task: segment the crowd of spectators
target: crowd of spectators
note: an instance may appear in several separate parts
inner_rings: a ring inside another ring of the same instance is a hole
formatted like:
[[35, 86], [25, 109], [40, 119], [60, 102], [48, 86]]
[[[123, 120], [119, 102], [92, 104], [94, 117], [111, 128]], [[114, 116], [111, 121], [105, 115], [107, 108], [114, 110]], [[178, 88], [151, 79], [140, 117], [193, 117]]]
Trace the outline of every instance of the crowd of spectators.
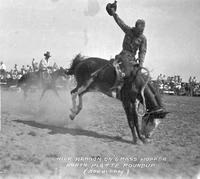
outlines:
[[200, 82], [198, 82], [196, 77], [194, 77], [190, 76], [188, 80], [189, 81], [184, 82], [180, 76], [181, 75], [169, 76], [168, 76], [161, 74], [157, 77], [156, 82], [161, 93], [167, 93], [171, 94], [180, 95], [195, 96], [195, 95], [199, 96], [200, 94]]
[[[180, 75], [169, 76], [163, 75], [165, 74], [160, 74], [157, 78], [156, 80], [152, 80], [152, 81], [157, 87], [161, 93], [166, 93], [170, 94], [179, 95], [196, 96], [194, 95], [200, 96], [200, 82], [198, 82], [196, 77], [194, 77], [190, 76], [187, 82], [183, 82], [183, 81]], [[0, 78], [1, 82], [5, 82], [9, 79], [17, 80], [18, 79], [23, 75], [29, 72], [34, 72], [39, 70], [39, 66], [38, 61], [37, 63], [33, 57], [31, 65], [23, 65], [19, 68], [17, 64], [14, 65], [13, 69], [9, 70], [7, 70], [6, 66], [3, 62], [2, 60], [0, 63]], [[54, 63], [51, 69], [53, 71], [57, 69], [58, 69], [58, 64]]]
[[[13, 68], [9, 70], [7, 70], [7, 68], [3, 61], [0, 62], [0, 78], [1, 82], [4, 82], [8, 80], [9, 79], [18, 79], [23, 75], [29, 72], [35, 72], [39, 70], [39, 64], [33, 57], [32, 62], [32, 64], [30, 65], [22, 65], [20, 68], [16, 63]], [[58, 69], [58, 65], [55, 63], [54, 63], [51, 69], [53, 71], [57, 69]]]

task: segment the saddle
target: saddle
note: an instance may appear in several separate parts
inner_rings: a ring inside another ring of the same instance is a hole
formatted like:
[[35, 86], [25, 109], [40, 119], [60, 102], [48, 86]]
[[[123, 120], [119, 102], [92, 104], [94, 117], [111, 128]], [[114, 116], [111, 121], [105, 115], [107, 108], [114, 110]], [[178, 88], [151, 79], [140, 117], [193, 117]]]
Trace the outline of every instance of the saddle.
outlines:
[[[128, 79], [129, 75], [129, 73], [127, 73], [127, 72], [121, 64], [125, 62], [119, 61], [121, 60], [116, 60], [116, 57], [115, 59], [111, 59], [111, 63], [114, 68], [115, 68], [116, 76], [115, 82], [113, 86], [110, 90], [112, 91], [110, 92], [116, 92], [116, 97], [119, 98], [120, 98], [120, 91], [124, 84], [126, 79]], [[139, 67], [139, 64], [135, 61], [129, 61], [129, 65], [133, 67], [133, 68], [135, 67]]]
[[126, 76], [122, 69], [121, 70], [120, 64], [123, 62], [117, 62], [112, 59], [113, 63], [112, 64], [115, 69], [116, 75], [116, 79], [114, 84], [112, 88], [111, 89], [111, 90], [118, 89], [120, 90], [123, 85], [124, 81], [124, 77]]
[[[116, 76], [116, 80], [114, 86], [111, 88], [113, 89], [118, 87], [119, 85], [117, 84], [120, 84], [120, 86], [123, 85], [124, 79], [128, 77], [129, 76], [126, 71], [122, 66], [121, 68], [121, 64], [124, 62], [120, 61], [119, 61], [115, 59], [111, 59], [111, 61], [110, 61], [114, 68], [115, 68]], [[129, 65], [133, 67], [139, 67], [139, 65], [136, 61], [132, 61], [128, 63], [130, 64]]]

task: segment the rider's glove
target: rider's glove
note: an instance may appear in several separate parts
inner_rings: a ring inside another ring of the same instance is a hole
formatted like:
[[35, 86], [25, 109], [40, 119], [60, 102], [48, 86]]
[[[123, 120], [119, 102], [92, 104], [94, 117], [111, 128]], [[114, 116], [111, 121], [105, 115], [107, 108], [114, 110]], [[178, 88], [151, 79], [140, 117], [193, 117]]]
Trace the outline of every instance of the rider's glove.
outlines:
[[139, 65], [141, 67], [143, 67], [143, 61], [141, 59], [137, 58], [136, 61]]
[[139, 61], [139, 66], [142, 67], [143, 67], [143, 62], [141, 61]]

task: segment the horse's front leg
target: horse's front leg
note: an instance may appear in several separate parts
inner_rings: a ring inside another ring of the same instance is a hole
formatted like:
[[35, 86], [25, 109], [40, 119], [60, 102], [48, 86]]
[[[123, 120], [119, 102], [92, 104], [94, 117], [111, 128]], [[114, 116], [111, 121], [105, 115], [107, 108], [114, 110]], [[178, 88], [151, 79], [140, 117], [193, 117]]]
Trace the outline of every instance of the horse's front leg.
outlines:
[[128, 123], [132, 133], [133, 141], [132, 140], [133, 144], [135, 144], [137, 143], [137, 137], [135, 131], [135, 126], [132, 113], [131, 103], [128, 101], [123, 101], [123, 105], [128, 121]]
[[78, 95], [79, 99], [79, 103], [77, 107], [77, 114], [80, 112], [83, 106], [82, 95], [83, 97], [82, 93], [80, 96], [80, 94]]
[[146, 142], [145, 138], [141, 136], [139, 126], [138, 119], [138, 115], [136, 109], [135, 103], [132, 103], [131, 105], [132, 117], [133, 122], [134, 120], [134, 124], [137, 134], [138, 138], [144, 143], [146, 143]]
[[70, 108], [71, 112], [70, 116], [69, 116], [71, 120], [73, 120], [77, 114], [77, 108], [76, 104], [77, 92], [72, 92], [74, 93], [71, 92], [72, 103], [72, 107], [71, 110]]
[[83, 106], [83, 102], [82, 97], [84, 94], [85, 93], [87, 92], [88, 88], [91, 83], [89, 85], [83, 86], [81, 88], [80, 87], [78, 91], [79, 103], [77, 107], [77, 114], [80, 112]]

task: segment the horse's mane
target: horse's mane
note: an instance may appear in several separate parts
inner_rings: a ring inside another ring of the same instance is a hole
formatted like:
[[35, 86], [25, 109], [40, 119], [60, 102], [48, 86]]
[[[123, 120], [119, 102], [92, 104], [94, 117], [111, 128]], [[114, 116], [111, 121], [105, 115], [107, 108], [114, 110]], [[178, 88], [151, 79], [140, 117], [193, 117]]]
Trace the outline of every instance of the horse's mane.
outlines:
[[69, 70], [68, 68], [66, 74], [69, 75], [73, 75], [74, 73], [75, 68], [79, 63], [85, 59], [84, 55], [83, 57], [80, 53], [78, 54], [73, 58], [75, 59], [72, 59], [72, 61], [70, 65], [70, 66]]

